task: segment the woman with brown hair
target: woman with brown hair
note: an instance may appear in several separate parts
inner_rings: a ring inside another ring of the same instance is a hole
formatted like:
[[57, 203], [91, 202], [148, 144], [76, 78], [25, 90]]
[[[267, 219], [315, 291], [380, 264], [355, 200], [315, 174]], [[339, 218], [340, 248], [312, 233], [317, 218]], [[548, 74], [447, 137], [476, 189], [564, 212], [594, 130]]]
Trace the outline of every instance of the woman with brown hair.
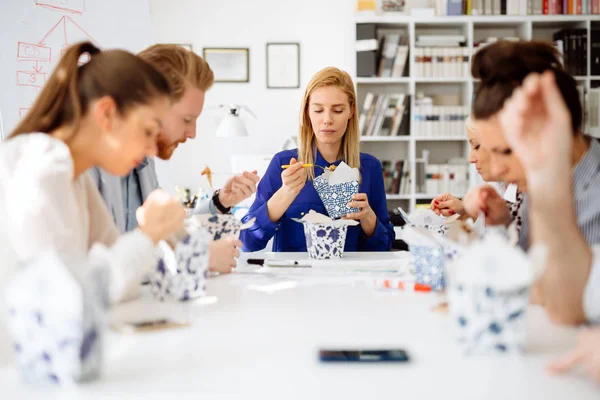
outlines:
[[[300, 144], [298, 149], [284, 151], [275, 155], [258, 187], [256, 199], [245, 219], [256, 217], [256, 226], [242, 232], [243, 249], [247, 251], [263, 250], [270, 239], [274, 237], [273, 250], [281, 252], [289, 251], [296, 252], [306, 251], [306, 243], [302, 225], [291, 219], [300, 218], [311, 210], [326, 214], [324, 205], [310, 181], [324, 172], [321, 168], [305, 167], [304, 163], [323, 167], [338, 165], [343, 161], [351, 167], [360, 169], [361, 179], [359, 193], [354, 196], [348, 207], [361, 209], [358, 213], [346, 215], [345, 218], [358, 220], [361, 225], [348, 228], [345, 251], [390, 251], [395, 235], [387, 209], [381, 164], [375, 157], [360, 152], [356, 96], [352, 80], [346, 72], [330, 67], [319, 71], [308, 84], [301, 105], [299, 140]], [[282, 165], [291, 164], [290, 168], [282, 171]]]
[[[576, 206], [578, 224], [588, 244], [600, 243], [600, 208], [596, 202], [600, 194], [600, 144], [582, 133], [582, 107], [575, 80], [562, 67], [559, 53], [550, 43], [530, 41], [528, 42], [500, 42], [487, 46], [475, 54], [472, 65], [472, 76], [480, 81], [473, 104], [472, 112], [476, 129], [481, 132], [481, 145], [491, 153], [491, 173], [507, 184], [516, 184], [519, 191], [524, 193], [521, 209], [521, 217], [516, 222], [521, 224], [519, 244], [524, 249], [529, 248], [528, 207], [528, 181], [521, 160], [515, 156], [500, 124], [499, 116], [504, 104], [530, 73], [552, 72], [557, 86], [570, 115], [573, 144], [570, 157], [573, 182], [573, 195]], [[514, 219], [504, 201], [493, 188], [485, 185], [472, 190], [464, 199], [465, 210], [471, 216], [477, 218], [479, 212], [485, 213], [487, 223], [491, 225], [509, 225]], [[552, 218], [553, 213], [558, 213], [562, 210], [548, 210], [548, 217]]]
[[[164, 76], [148, 63], [133, 54], [119, 50], [101, 51], [89, 42], [83, 42], [68, 48], [28, 113], [5, 142], [0, 145], [0, 256], [3, 276], [7, 277], [19, 267], [26, 265], [47, 251], [54, 251], [68, 267], [75, 267], [91, 262], [109, 263], [111, 274], [109, 293], [112, 301], [119, 301], [136, 293], [142, 276], [155, 262], [154, 245], [176, 232], [183, 226], [185, 211], [176, 199], [160, 191], [155, 191], [138, 211], [139, 229], [121, 237], [91, 178], [85, 172], [96, 164], [116, 175], [125, 175], [147, 156], [157, 154], [156, 138], [170, 105], [170, 87]], [[109, 248], [100, 255], [93, 247], [97, 243]], [[83, 55], [89, 55], [89, 61], [80, 66], [79, 62]]]

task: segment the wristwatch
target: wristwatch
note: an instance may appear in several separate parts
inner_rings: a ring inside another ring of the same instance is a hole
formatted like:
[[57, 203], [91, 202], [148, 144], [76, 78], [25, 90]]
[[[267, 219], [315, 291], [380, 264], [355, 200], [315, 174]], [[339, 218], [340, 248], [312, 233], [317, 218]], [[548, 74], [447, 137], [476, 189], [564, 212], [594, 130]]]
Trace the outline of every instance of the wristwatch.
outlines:
[[212, 201], [217, 210], [223, 214], [227, 214], [231, 211], [231, 207], [227, 207], [229, 208], [223, 206], [219, 199], [220, 189], [219, 189], [214, 192], [214, 193], [212, 197]]

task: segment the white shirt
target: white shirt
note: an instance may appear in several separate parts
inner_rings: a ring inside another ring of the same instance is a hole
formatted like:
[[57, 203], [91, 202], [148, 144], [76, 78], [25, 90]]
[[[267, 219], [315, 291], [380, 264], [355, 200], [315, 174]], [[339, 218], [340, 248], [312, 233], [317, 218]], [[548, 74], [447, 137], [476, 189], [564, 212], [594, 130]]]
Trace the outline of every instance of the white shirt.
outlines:
[[[63, 142], [48, 135], [35, 133], [22, 135], [5, 141], [0, 146], [0, 258], [0, 305], [4, 305], [4, 288], [19, 266], [25, 265], [43, 252], [52, 248], [70, 268], [82, 268], [90, 263], [107, 265], [111, 271], [110, 296], [112, 301], [118, 301], [135, 296], [138, 292], [141, 276], [155, 263], [154, 246], [152, 241], [138, 230], [121, 237], [93, 181], [85, 172], [73, 180], [73, 161], [68, 148]], [[1, 337], [6, 334], [0, 322], [0, 347], [6, 346], [8, 341]], [[0, 321], [5, 321], [3, 314]]]

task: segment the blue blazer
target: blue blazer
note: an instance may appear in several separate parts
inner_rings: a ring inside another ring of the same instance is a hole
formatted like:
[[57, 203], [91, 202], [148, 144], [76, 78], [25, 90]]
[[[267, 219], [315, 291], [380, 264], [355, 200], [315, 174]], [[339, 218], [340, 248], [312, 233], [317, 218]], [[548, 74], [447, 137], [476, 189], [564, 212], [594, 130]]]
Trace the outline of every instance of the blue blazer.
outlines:
[[[254, 226], [242, 232], [240, 238], [243, 243], [243, 251], [256, 251], [263, 250], [270, 239], [274, 237], [273, 251], [282, 252], [303, 252], [307, 251], [303, 225], [290, 218], [300, 218], [311, 210], [327, 215], [324, 205], [313, 186], [309, 180], [294, 201], [278, 222], [271, 221], [268, 215], [267, 202], [276, 191], [282, 187], [281, 172], [281, 165], [289, 164], [291, 157], [298, 158], [298, 149], [282, 151], [274, 156], [265, 174], [258, 185], [256, 198], [248, 213], [242, 220], [246, 221], [256, 216], [256, 222]], [[390, 251], [395, 237], [395, 231], [388, 215], [381, 163], [371, 155], [360, 153], [361, 166], [360, 170], [362, 181], [358, 192], [367, 194], [370, 205], [377, 217], [377, 225], [373, 235], [367, 238], [359, 225], [349, 227], [344, 251]], [[315, 164], [325, 166], [330, 164], [317, 152]], [[317, 177], [324, 172], [317, 167], [315, 173]], [[340, 160], [333, 164], [339, 166]]]

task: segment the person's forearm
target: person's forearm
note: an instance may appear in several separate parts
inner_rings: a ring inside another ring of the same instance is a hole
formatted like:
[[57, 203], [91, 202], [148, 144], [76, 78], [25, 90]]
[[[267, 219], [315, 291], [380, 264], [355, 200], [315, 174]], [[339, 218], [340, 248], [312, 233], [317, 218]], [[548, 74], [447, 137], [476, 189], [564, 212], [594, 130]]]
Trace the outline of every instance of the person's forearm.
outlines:
[[554, 184], [554, 190], [550, 191], [546, 188], [537, 189], [534, 185], [530, 190], [530, 212], [531, 240], [532, 244], [545, 244], [547, 248], [547, 255], [546, 268], [540, 280], [534, 289], [538, 294], [550, 317], [557, 322], [568, 324], [577, 324], [585, 321], [585, 316], [583, 308], [583, 295], [590, 270], [592, 258], [591, 251], [580, 231], [577, 223], [571, 189], [571, 182], [569, 178], [559, 185]]
[[368, 217], [363, 220], [360, 221], [361, 227], [363, 231], [363, 232], [367, 237], [371, 237], [374, 233], [377, 225], [377, 217], [373, 211]]
[[274, 222], [279, 221], [283, 215], [294, 201], [296, 196], [293, 195], [283, 190], [283, 188], [277, 191], [269, 200], [267, 203], [267, 208], [269, 219]]

